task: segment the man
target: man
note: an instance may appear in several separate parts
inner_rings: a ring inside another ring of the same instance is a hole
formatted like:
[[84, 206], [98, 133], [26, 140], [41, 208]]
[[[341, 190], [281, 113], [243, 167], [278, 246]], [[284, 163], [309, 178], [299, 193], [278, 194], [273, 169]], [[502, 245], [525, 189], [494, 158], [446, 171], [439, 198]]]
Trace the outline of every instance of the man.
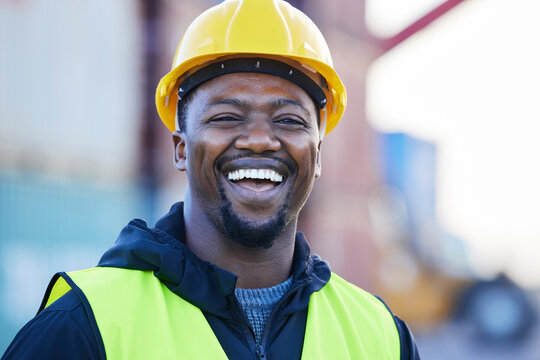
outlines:
[[345, 108], [345, 89], [333, 68], [327, 45], [317, 27], [301, 12], [281, 0], [228, 0], [206, 11], [191, 24], [179, 45], [171, 72], [161, 80], [156, 93], [156, 103], [161, 119], [173, 134], [176, 168], [187, 173], [188, 186], [183, 203], [178, 203], [151, 229], [141, 220], [133, 220], [122, 231], [115, 245], [105, 253], [96, 268], [55, 275], [37, 316], [21, 330], [5, 354], [5, 358], [212, 359], [418, 359], [413, 338], [405, 324], [388, 310], [382, 301], [331, 273], [327, 263], [312, 255], [305, 237], [296, 231], [298, 215], [321, 171], [320, 148], [323, 137], [335, 127]]

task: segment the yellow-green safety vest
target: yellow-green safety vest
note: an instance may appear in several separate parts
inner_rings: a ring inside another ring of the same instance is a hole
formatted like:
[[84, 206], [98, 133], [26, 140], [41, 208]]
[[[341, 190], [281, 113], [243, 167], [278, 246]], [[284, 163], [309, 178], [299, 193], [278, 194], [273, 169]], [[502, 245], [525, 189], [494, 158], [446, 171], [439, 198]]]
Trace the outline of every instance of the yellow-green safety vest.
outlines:
[[[116, 360], [123, 359], [228, 359], [224, 351], [200, 309], [170, 291], [152, 272], [108, 267], [98, 267], [69, 273], [67, 278], [59, 277], [51, 289], [45, 308], [70, 290], [73, 284], [81, 290], [88, 301], [98, 326], [107, 358]], [[400, 344], [398, 332], [391, 313], [379, 299], [332, 273], [330, 280], [321, 290], [312, 294], [310, 298], [302, 355], [302, 359], [357, 359], [400, 360]]]

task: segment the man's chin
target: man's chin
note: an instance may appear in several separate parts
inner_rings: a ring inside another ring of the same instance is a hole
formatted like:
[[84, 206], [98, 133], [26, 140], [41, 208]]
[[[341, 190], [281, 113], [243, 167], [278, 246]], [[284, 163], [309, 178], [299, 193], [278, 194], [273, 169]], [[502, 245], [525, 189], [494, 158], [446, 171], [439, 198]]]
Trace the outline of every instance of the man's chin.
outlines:
[[284, 210], [282, 209], [274, 213], [272, 217], [264, 219], [259, 218], [255, 219], [249, 219], [236, 213], [233, 209], [230, 202], [227, 202], [221, 206], [221, 214], [225, 232], [230, 239], [245, 247], [256, 249], [267, 249], [272, 247], [279, 236], [284, 230], [286, 223], [286, 215]]

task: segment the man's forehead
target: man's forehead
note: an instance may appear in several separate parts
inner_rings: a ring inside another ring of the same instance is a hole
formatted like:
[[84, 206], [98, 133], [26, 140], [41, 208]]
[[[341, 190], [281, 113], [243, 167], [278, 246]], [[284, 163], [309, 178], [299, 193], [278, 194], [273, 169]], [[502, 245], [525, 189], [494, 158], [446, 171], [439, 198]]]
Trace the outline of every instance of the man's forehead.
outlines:
[[229, 105], [241, 108], [247, 108], [253, 104], [259, 103], [267, 106], [270, 110], [274, 110], [287, 106], [295, 106], [308, 113], [312, 111], [316, 111], [315, 104], [309, 95], [304, 90], [294, 83], [273, 75], [249, 73], [236, 73], [219, 76], [201, 85], [199, 89], [195, 92], [194, 97], [198, 98], [204, 102], [205, 108], [217, 105]]
[[313, 105], [307, 104], [303, 101], [294, 98], [284, 97], [272, 97], [267, 100], [257, 94], [254, 96], [258, 101], [254, 103], [249, 101], [245, 98], [230, 96], [227, 94], [212, 99], [205, 104], [202, 110], [203, 112], [212, 107], [220, 105], [229, 105], [244, 110], [248, 110], [255, 105], [260, 105], [265, 106], [268, 110], [273, 111], [289, 106], [297, 108], [302, 111], [307, 115], [312, 115], [309, 109], [314, 107], [313, 101], [308, 101]]

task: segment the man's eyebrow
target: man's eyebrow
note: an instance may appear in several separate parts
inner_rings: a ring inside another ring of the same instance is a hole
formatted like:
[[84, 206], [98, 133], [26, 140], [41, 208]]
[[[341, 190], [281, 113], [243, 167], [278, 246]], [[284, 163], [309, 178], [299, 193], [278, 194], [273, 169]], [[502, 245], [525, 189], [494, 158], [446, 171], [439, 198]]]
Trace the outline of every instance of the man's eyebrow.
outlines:
[[[243, 109], [249, 108], [248, 102], [244, 100], [236, 98], [230, 98], [219, 98], [211, 101], [204, 106], [203, 111], [207, 110], [209, 107], [217, 105], [231, 105]], [[290, 105], [297, 106], [308, 115], [310, 113], [306, 106], [300, 101], [295, 99], [287, 98], [278, 98], [269, 103], [269, 108], [273, 111], [285, 106]]]
[[212, 106], [219, 105], [230, 105], [241, 108], [243, 109], [248, 108], [248, 103], [244, 100], [239, 99], [235, 98], [219, 98], [210, 102], [205, 105], [203, 111], [207, 109]]
[[309, 114], [310, 112], [302, 102], [298, 100], [287, 98], [280, 98], [276, 99], [270, 103], [270, 107], [273, 111], [281, 107], [283, 107], [287, 105], [291, 105], [300, 107], [306, 114]]

